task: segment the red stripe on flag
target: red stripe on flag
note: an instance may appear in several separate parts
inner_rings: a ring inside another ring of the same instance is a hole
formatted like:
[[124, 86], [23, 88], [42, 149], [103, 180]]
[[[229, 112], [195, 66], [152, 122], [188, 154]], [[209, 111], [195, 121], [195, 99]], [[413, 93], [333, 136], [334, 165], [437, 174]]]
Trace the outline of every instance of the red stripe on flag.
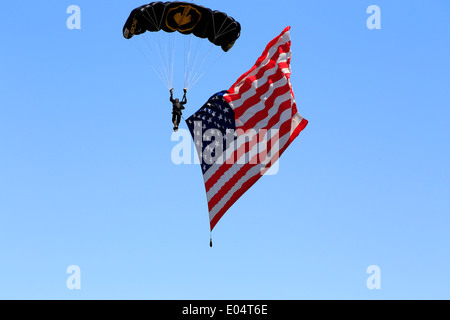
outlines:
[[[205, 187], [207, 192], [217, 183], [217, 181], [234, 165], [229, 163], [226, 158], [226, 163], [221, 165], [218, 169], [205, 183]], [[231, 159], [236, 162], [247, 150], [251, 150], [254, 145], [258, 143], [258, 134], [253, 137], [252, 140], [245, 143], [237, 147], [237, 149], [235, 150]], [[275, 124], [279, 122], [282, 112], [288, 109], [291, 105], [289, 100], [281, 104], [279, 109], [277, 113], [270, 119], [266, 129], [271, 129]], [[291, 120], [288, 120], [280, 125], [279, 127], [281, 135], [282, 136], [291, 130], [290, 123]], [[267, 151], [269, 154], [271, 147]], [[288, 126], [283, 124], [288, 123]]]
[[261, 96], [266, 93], [267, 93], [270, 88], [271, 85], [283, 79], [284, 75], [280, 70], [277, 70], [277, 72], [270, 76], [268, 78], [267, 82], [266, 82], [261, 86], [259, 86], [256, 90], [256, 94], [247, 99], [241, 106], [235, 108], [234, 110], [235, 114], [235, 118], [238, 119], [248, 110], [248, 108], [260, 102], [261, 102]]
[[[261, 79], [267, 71], [278, 68], [277, 62], [281, 54], [289, 52], [291, 44], [289, 41], [288, 43], [281, 45], [276, 52], [274, 56], [271, 57], [269, 61], [265, 66], [261, 67], [255, 75], [247, 77], [239, 88], [239, 93], [234, 93], [236, 87], [237, 89], [237, 84], [233, 85], [228, 91], [229, 93], [224, 96], [225, 101], [228, 103], [235, 101], [241, 98], [244, 93], [251, 89], [252, 83]], [[243, 81], [241, 80], [238, 84]]]
[[[265, 108], [257, 113], [250, 119], [241, 126], [242, 129], [246, 131], [247, 130], [253, 128], [260, 122], [265, 119], [269, 116], [269, 110], [274, 107], [274, 103], [277, 97], [285, 94], [290, 91], [290, 88], [287, 84], [286, 86], [279, 88], [275, 90], [273, 95], [265, 102]], [[268, 123], [264, 128], [270, 130], [268, 129], [273, 129], [273, 125], [278, 122], [280, 118], [283, 111], [290, 108], [292, 104], [290, 99], [282, 102], [279, 106], [277, 113], [270, 119]], [[275, 95], [278, 94], [278, 96]]]
[[254, 70], [259, 67], [262, 62], [266, 57], [270, 49], [276, 44], [279, 39], [283, 37], [285, 33], [290, 31], [291, 26], [287, 26], [279, 36], [275, 38], [271, 41], [269, 43], [266, 47], [259, 59], [256, 62], [254, 66], [240, 77], [238, 79], [231, 87], [229, 91], [232, 94], [234, 94], [234, 90], [236, 85], [244, 79], [249, 74]]
[[[233, 194], [229, 201], [225, 204], [211, 220], [210, 223], [211, 232], [214, 228], [218, 222], [234, 203], [263, 176], [261, 174], [257, 174], [249, 179], [247, 182], [245, 182], [239, 190]], [[291, 136], [288, 143], [282, 148], [279, 153], [278, 158], [282, 155], [287, 148], [306, 126], [309, 122], [305, 119], [303, 119], [300, 124], [295, 130]], [[266, 169], [269, 169], [273, 163], [271, 161], [266, 167]]]
[[[213, 196], [209, 202], [209, 206], [210, 212], [213, 207], [217, 205], [224, 195], [226, 195], [241, 178], [244, 177], [247, 172], [255, 166], [255, 165], [251, 163], [258, 163], [257, 159], [258, 161], [259, 154], [256, 154], [250, 161], [242, 166], [236, 174], [224, 184], [220, 190]], [[280, 132], [276, 140], [278, 140], [289, 132], [290, 132], [290, 123], [285, 122], [280, 128]], [[268, 146], [267, 153], [270, 153], [274, 142]], [[262, 176], [260, 170], [256, 175], [260, 177]]]

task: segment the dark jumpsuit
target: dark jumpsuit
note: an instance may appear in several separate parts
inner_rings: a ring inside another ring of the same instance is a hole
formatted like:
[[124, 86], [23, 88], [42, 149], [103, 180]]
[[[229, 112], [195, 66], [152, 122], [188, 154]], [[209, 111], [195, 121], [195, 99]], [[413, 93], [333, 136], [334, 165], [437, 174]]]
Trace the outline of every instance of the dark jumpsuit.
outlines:
[[171, 90], [170, 101], [172, 102], [173, 106], [172, 117], [172, 121], [175, 125], [177, 128], [181, 121], [182, 111], [183, 110], [185, 109], [184, 105], [187, 103], [186, 92], [184, 93], [183, 100], [178, 102], [175, 102], [177, 101], [173, 99], [173, 93]]

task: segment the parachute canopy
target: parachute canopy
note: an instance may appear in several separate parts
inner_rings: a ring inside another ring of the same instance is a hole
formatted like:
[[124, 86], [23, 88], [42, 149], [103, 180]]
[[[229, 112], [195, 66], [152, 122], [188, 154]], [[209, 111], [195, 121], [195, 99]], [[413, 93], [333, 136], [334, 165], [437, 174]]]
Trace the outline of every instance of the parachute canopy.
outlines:
[[192, 34], [197, 37], [206, 38], [215, 45], [219, 46], [226, 52], [232, 48], [235, 42], [240, 36], [241, 27], [239, 23], [225, 13], [212, 10], [192, 3], [175, 1], [173, 2], [154, 2], [137, 8], [132, 11], [123, 28], [123, 36], [128, 39], [147, 31], [152, 32], [164, 31], [167, 32], [173, 32], [177, 31], [183, 34]]

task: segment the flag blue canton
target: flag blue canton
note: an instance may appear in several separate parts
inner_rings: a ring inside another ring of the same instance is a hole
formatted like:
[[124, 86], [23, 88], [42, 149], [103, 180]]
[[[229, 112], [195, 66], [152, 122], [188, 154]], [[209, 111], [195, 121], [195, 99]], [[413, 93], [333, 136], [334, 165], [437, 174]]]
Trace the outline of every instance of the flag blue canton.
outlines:
[[[222, 96], [228, 91], [222, 91], [212, 96], [200, 109], [186, 120], [187, 125], [190, 131], [197, 149], [203, 173], [204, 175], [214, 162], [214, 158], [220, 157], [228, 146], [235, 141], [236, 135], [235, 114], [233, 110]], [[221, 153], [217, 154], [220, 145], [222, 145]], [[223, 141], [216, 141], [217, 137], [222, 137]], [[231, 134], [234, 139], [229, 139]]]

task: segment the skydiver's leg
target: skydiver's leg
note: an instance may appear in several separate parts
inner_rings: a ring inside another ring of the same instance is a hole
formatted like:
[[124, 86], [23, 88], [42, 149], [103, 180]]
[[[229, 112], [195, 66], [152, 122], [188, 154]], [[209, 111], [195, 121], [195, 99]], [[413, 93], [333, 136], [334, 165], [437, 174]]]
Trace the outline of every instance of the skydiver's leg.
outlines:
[[172, 119], [173, 125], [174, 123], [174, 127], [173, 129], [175, 132], [178, 131], [178, 126], [180, 122], [180, 115], [178, 113], [174, 113]]

